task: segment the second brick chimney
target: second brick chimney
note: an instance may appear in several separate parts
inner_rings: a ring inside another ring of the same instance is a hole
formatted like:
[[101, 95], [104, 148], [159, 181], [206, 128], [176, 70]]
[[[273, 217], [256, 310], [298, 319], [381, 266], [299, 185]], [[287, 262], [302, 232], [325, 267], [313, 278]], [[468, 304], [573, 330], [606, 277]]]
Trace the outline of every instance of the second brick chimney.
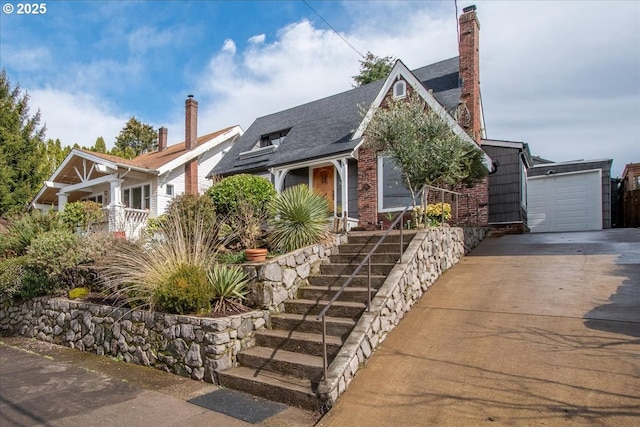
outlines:
[[[198, 102], [193, 99], [193, 95], [189, 95], [185, 103], [185, 147], [187, 150], [191, 150], [197, 146], [197, 120]], [[185, 163], [185, 194], [198, 194], [198, 159], [197, 157]]]
[[167, 143], [168, 129], [165, 127], [161, 127], [159, 128], [158, 137], [158, 151], [162, 151], [166, 149], [167, 147]]
[[459, 43], [459, 71], [462, 84], [461, 103], [458, 108], [459, 122], [476, 142], [480, 143], [482, 135], [480, 86], [479, 71], [479, 34], [480, 26], [476, 12], [476, 6], [472, 5], [463, 9], [463, 13], [459, 19], [460, 38]]
[[188, 150], [192, 149], [196, 146], [197, 142], [197, 125], [198, 103], [197, 101], [193, 99], [193, 95], [189, 95], [185, 103], [185, 121], [185, 145]]

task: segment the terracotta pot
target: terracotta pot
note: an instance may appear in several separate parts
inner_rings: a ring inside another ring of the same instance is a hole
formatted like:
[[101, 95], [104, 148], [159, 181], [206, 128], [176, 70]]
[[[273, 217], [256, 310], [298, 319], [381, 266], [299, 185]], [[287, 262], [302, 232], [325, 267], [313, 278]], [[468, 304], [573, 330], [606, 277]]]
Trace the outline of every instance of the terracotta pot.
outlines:
[[256, 248], [254, 249], [246, 249], [245, 251], [245, 255], [248, 261], [251, 262], [262, 262], [266, 260], [266, 258], [268, 250], [264, 248]]
[[126, 234], [125, 231], [114, 231], [113, 233], [115, 237], [120, 239], [124, 239], [126, 238]]

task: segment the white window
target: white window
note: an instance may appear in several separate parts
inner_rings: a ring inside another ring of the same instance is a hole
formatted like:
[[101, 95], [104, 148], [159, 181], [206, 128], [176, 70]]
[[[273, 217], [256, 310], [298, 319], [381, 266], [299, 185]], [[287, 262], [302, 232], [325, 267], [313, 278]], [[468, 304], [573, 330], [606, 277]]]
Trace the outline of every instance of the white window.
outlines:
[[141, 186], [128, 188], [123, 190], [123, 202], [125, 206], [130, 208], [137, 209], [150, 209], [150, 200], [151, 196], [150, 185], [146, 184]]
[[174, 186], [170, 184], [167, 184], [166, 187], [166, 195], [169, 196], [173, 196], [174, 194]]
[[406, 84], [404, 80], [399, 80], [394, 84], [393, 89], [393, 95], [394, 99], [398, 99], [406, 97]]
[[384, 212], [397, 211], [412, 205], [412, 201], [411, 194], [402, 176], [401, 169], [392, 159], [380, 156], [378, 159], [378, 212]]

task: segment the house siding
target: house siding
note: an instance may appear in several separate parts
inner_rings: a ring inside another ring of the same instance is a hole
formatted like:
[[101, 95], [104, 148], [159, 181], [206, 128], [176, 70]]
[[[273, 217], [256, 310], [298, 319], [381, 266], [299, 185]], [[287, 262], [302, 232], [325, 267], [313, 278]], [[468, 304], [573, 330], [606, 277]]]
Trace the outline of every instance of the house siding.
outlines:
[[496, 147], [485, 145], [483, 147], [486, 153], [495, 161], [499, 164], [497, 171], [493, 174], [489, 176], [489, 210], [488, 219], [489, 223], [526, 222], [526, 212], [523, 208], [521, 202], [522, 197], [521, 192], [522, 187], [521, 176], [522, 163], [520, 157], [520, 149], [516, 148], [502, 147]]
[[224, 155], [224, 151], [230, 148], [233, 141], [227, 141], [215, 147], [215, 149], [203, 154], [199, 160], [198, 173], [198, 183], [199, 193], [202, 194], [212, 185], [212, 180], [205, 178], [211, 170], [217, 165]]
[[[183, 194], [185, 191], [185, 177], [181, 167], [170, 172], [163, 185], [158, 185], [157, 198], [157, 209], [156, 214], [160, 215], [164, 213], [168, 205], [173, 199], [177, 195]], [[166, 195], [166, 185], [173, 185], [174, 189], [174, 196], [170, 196]], [[159, 181], [163, 182], [162, 176]]]
[[545, 175], [552, 173], [558, 174], [563, 173], [600, 169], [602, 170], [602, 210], [603, 228], [607, 229], [611, 228], [611, 168], [612, 160], [575, 163], [559, 164], [543, 164], [529, 169], [528, 176], [531, 177]]

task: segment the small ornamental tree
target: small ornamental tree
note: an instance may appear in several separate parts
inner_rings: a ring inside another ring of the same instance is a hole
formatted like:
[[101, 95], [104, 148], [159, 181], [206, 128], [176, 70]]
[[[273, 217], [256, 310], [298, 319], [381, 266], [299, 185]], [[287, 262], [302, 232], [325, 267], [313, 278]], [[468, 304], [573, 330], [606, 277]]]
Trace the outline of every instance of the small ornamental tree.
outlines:
[[[483, 153], [479, 147], [471, 145], [453, 132], [449, 124], [435, 112], [427, 108], [422, 98], [417, 93], [412, 93], [405, 100], [390, 100], [387, 108], [381, 108], [377, 110], [366, 130], [365, 135], [367, 145], [392, 159], [401, 169], [404, 183], [411, 193], [415, 212], [417, 192], [426, 184], [441, 187], [452, 187], [460, 184], [471, 185], [478, 182], [488, 173], [482, 161]], [[422, 205], [427, 206], [428, 191], [422, 194]]]

